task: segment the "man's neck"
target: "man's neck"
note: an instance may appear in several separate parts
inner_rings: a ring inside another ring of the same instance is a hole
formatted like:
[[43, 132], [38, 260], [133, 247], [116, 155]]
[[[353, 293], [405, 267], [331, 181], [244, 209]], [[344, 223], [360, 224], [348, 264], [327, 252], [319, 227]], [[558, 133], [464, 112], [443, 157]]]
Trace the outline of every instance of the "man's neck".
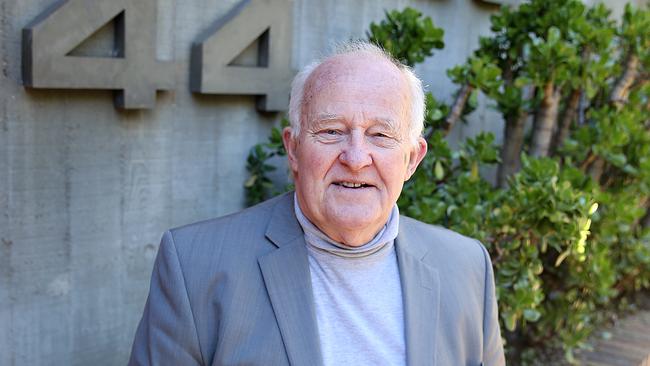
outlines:
[[340, 249], [354, 251], [369, 246], [373, 246], [378, 240], [384, 243], [395, 238], [399, 225], [399, 210], [395, 204], [384, 224], [375, 230], [371, 236], [367, 235], [363, 236], [353, 232], [338, 230], [333, 234], [324, 230], [315, 224], [310, 218], [306, 216], [294, 195], [294, 210], [300, 224], [305, 232], [319, 237], [323, 240], [329, 242]]

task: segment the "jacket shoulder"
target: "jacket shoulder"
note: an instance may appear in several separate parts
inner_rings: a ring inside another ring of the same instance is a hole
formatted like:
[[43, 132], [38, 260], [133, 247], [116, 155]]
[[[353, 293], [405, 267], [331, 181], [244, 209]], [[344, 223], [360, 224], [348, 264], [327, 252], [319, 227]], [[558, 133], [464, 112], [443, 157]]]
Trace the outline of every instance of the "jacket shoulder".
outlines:
[[217, 258], [236, 256], [243, 258], [253, 258], [271, 248], [265, 234], [274, 210], [278, 203], [291, 197], [287, 195], [282, 195], [241, 211], [228, 215], [198, 222], [170, 229], [169, 233], [181, 262], [188, 261], [195, 263], [201, 263], [206, 261], [211, 257], [213, 262]]
[[489, 262], [489, 257], [485, 248], [478, 240], [466, 236], [449, 229], [440, 226], [428, 224], [405, 216], [400, 216], [400, 229], [408, 239], [410, 245], [417, 245], [419, 251], [425, 257], [425, 261], [433, 264], [438, 267], [474, 268], [479, 269], [484, 269], [486, 261]]
[[286, 199], [286, 194], [263, 202], [256, 205], [228, 215], [201, 221], [174, 228], [169, 230], [176, 243], [183, 243], [196, 241], [197, 236], [202, 237], [208, 236], [214, 239], [225, 236], [235, 235], [240, 231], [249, 235], [254, 234], [263, 236], [269, 219], [276, 204], [282, 199]]

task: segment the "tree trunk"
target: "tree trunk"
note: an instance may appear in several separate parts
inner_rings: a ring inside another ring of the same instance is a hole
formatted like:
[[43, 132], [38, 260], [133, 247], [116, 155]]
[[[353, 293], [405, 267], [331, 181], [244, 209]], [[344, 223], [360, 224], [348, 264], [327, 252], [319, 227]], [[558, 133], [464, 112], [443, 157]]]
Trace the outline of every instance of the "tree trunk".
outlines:
[[604, 159], [600, 157], [596, 157], [595, 159], [590, 165], [588, 169], [588, 173], [596, 183], [600, 185], [600, 181], [603, 173], [604, 173], [605, 164], [605, 160]]
[[504, 137], [501, 149], [501, 164], [498, 169], [497, 181], [498, 186], [502, 188], [506, 186], [508, 177], [516, 173], [520, 168], [520, 156], [524, 139], [524, 128], [528, 113], [522, 111], [518, 115], [514, 115], [507, 117], [504, 129]]
[[629, 91], [635, 80], [638, 74], [639, 64], [639, 60], [638, 56], [631, 52], [630, 52], [625, 62], [623, 74], [616, 83], [610, 97], [610, 102], [620, 108], [627, 100]]
[[535, 119], [535, 124], [533, 134], [533, 138], [531, 150], [531, 155], [537, 157], [543, 157], [548, 156], [553, 132], [557, 121], [558, 109], [560, 94], [555, 88], [553, 81], [549, 81], [544, 87], [543, 94], [543, 98]]
[[568, 136], [572, 122], [576, 119], [579, 105], [582, 93], [580, 89], [574, 89], [571, 93], [567, 104], [552, 142], [551, 150], [551, 154], [554, 154], [562, 145], [564, 141]]
[[502, 188], [506, 186], [508, 177], [516, 173], [520, 169], [521, 155], [525, 134], [525, 125], [529, 115], [528, 111], [523, 106], [526, 101], [533, 99], [535, 97], [536, 87], [528, 87], [522, 102], [522, 106], [518, 113], [505, 115], [504, 137], [500, 153], [501, 163], [498, 168], [497, 177], [497, 185]]
[[464, 84], [459, 91], [454, 102], [446, 119], [445, 135], [449, 133], [455, 124], [462, 117], [462, 113], [469, 97], [475, 88], [469, 84]]

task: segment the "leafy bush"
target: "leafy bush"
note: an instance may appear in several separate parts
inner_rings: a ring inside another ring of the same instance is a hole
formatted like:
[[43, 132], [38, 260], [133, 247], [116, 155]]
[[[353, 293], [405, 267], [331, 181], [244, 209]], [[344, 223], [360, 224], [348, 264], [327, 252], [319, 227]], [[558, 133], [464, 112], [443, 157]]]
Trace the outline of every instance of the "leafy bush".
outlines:
[[402, 11], [393, 10], [385, 13], [386, 19], [378, 24], [370, 23], [370, 31], [366, 33], [369, 41], [377, 44], [381, 44], [383, 48], [400, 61], [405, 64], [411, 66], [424, 61], [426, 57], [433, 55], [432, 48], [441, 49], [444, 47], [443, 37], [445, 32], [440, 28], [435, 27], [430, 17], [422, 17], [422, 13], [412, 8], [407, 8]]
[[[650, 32], [650, 9], [636, 9], [627, 5], [621, 23], [611, 21], [609, 10], [602, 5], [588, 7], [578, 0], [532, 0], [516, 8], [504, 7], [491, 17], [492, 35], [480, 39], [480, 46], [466, 62], [448, 71], [449, 77], [460, 86], [450, 106], [427, 93], [426, 132], [429, 151], [415, 175], [406, 183], [398, 204], [402, 213], [430, 223], [443, 225], [483, 241], [491, 254], [495, 270], [500, 314], [509, 362], [515, 364], [534, 364], [544, 346], [564, 349], [567, 360], [572, 361], [574, 348], [579, 347], [603, 318], [604, 311], [625, 303], [631, 294], [650, 287]], [[442, 48], [442, 33], [428, 17], [413, 9], [387, 12], [385, 21], [371, 25], [367, 37], [410, 66], [423, 61], [433, 48]], [[473, 110], [479, 91], [492, 101], [504, 120], [503, 146], [496, 146], [494, 135], [484, 132], [463, 142], [453, 151], [444, 138], [457, 122]], [[265, 168], [254, 159], [280, 153], [282, 146], [272, 143], [255, 147], [249, 161], [260, 187], [266, 187]], [[251, 202], [268, 198], [269, 189], [263, 190], [248, 185]], [[491, 166], [499, 171], [496, 183], [486, 180], [480, 173]]]
[[[276, 170], [276, 166], [269, 163], [269, 160], [277, 156], [285, 156], [286, 152], [283, 145], [282, 136], [282, 130], [289, 125], [289, 121], [283, 117], [279, 127], [273, 127], [267, 142], [265, 143], [256, 144], [248, 154], [246, 168], [249, 173], [249, 177], [244, 185], [247, 203], [250, 206], [282, 193], [268, 176], [269, 173]], [[292, 187], [288, 185], [284, 190], [288, 191]]]

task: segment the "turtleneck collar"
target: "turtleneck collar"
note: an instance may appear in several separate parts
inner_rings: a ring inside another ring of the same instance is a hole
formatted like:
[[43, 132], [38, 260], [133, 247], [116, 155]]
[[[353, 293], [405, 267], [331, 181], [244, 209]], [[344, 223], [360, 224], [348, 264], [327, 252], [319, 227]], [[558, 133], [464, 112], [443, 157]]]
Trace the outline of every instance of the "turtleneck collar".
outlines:
[[310, 221], [303, 213], [299, 206], [295, 192], [294, 194], [294, 209], [296, 217], [304, 232], [305, 239], [308, 245], [321, 252], [325, 252], [339, 257], [354, 258], [367, 257], [379, 251], [388, 245], [392, 246], [397, 235], [399, 226], [399, 211], [397, 205], [394, 205], [387, 222], [375, 236], [375, 237], [368, 242], [358, 247], [349, 246], [331, 239]]

